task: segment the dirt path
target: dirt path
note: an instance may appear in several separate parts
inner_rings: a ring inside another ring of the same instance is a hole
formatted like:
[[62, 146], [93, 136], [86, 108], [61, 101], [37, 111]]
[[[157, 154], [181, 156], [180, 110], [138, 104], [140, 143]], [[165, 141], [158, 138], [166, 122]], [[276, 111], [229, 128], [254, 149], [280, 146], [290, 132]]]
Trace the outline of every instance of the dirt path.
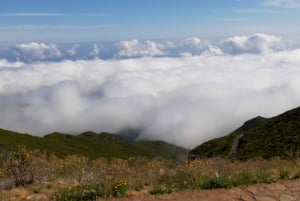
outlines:
[[137, 195], [122, 199], [113, 199], [109, 201], [158, 201], [162, 200], [179, 201], [228, 201], [277, 201], [275, 200], [284, 201], [300, 201], [300, 180], [292, 180], [290, 181], [284, 181], [272, 184], [259, 184], [248, 186], [230, 189], [206, 190], [197, 190], [191, 191], [175, 192], [169, 195]]

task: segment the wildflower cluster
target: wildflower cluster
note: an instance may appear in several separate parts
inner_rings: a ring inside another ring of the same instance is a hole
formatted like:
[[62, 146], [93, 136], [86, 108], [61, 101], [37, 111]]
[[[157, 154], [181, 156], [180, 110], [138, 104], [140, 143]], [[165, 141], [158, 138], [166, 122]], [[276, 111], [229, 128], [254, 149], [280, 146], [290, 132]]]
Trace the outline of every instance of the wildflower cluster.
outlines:
[[[80, 181], [82, 178], [86, 173], [88, 169], [89, 164], [88, 166], [89, 161], [87, 157], [84, 157], [75, 155], [71, 155], [62, 159], [60, 158], [53, 157], [52, 160], [57, 162], [54, 165], [53, 163], [53, 168], [55, 171], [53, 175], [54, 176], [60, 178], [74, 178]], [[67, 175], [66, 173], [67, 171]]]
[[54, 199], [58, 201], [83, 201], [87, 200], [91, 201], [99, 199], [98, 198], [107, 196], [105, 193], [105, 189], [103, 185], [99, 184], [85, 184], [83, 185], [76, 186], [74, 187], [70, 187], [63, 189], [59, 191], [54, 195]]
[[219, 158], [206, 159], [184, 162], [179, 162], [158, 158], [151, 159], [142, 157], [137, 157], [126, 159], [110, 159], [100, 158], [92, 160], [82, 156], [73, 155], [62, 158], [37, 150], [27, 150], [22, 146], [18, 151], [11, 154], [6, 160], [2, 160], [0, 167], [0, 177], [2, 184], [2, 188], [8, 189], [16, 186], [23, 185], [33, 192], [46, 192], [49, 199], [62, 201], [73, 200], [92, 200], [101, 197], [124, 197], [131, 193], [138, 191], [147, 191], [153, 194], [163, 194], [186, 189], [199, 189], [226, 188], [257, 183], [270, 183], [282, 179], [300, 178], [300, 159], [290, 160], [283, 160], [279, 158], [274, 158], [270, 160], [254, 159], [245, 162], [231, 161]]
[[129, 186], [127, 181], [125, 180], [120, 180], [116, 182], [115, 182], [112, 187], [112, 193], [114, 197], [123, 197], [127, 195], [127, 193]]
[[5, 174], [10, 177], [14, 179], [15, 186], [30, 184], [34, 182], [38, 179], [42, 179], [44, 173], [48, 170], [47, 166], [43, 165], [48, 163], [47, 157], [45, 152], [42, 152], [38, 150], [28, 150], [27, 151], [25, 147], [19, 147], [18, 151], [12, 153], [10, 158], [8, 158], [8, 160], [4, 162], [3, 166], [6, 171]]

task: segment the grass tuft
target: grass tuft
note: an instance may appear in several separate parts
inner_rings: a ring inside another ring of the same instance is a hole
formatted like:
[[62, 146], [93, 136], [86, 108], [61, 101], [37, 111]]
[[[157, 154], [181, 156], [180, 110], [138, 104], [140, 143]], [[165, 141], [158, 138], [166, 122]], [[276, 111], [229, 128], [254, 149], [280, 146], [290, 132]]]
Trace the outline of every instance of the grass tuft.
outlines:
[[[283, 160], [279, 158], [274, 158], [270, 160], [253, 159], [244, 162], [227, 160], [218, 158], [204, 159], [183, 163], [162, 158], [155, 158], [151, 159], [142, 157], [134, 157], [127, 160], [114, 158], [109, 160], [105, 158], [99, 158], [91, 160], [85, 157], [75, 155], [71, 155], [64, 158], [59, 158], [53, 155], [48, 155], [38, 150], [32, 151], [24, 148], [13, 154], [8, 158], [2, 162], [1, 167], [0, 189], [2, 189], [1, 196], [6, 198], [11, 193], [10, 189], [16, 189], [17, 184], [22, 186], [24, 192], [14, 195], [16, 199], [25, 199], [24, 195], [39, 194], [45, 194], [49, 200], [67, 201], [72, 200], [94, 200], [99, 198], [118, 197], [126, 197], [129, 193], [137, 193], [148, 192], [151, 194], [166, 194], [187, 189], [203, 189], [228, 188], [257, 183], [270, 183], [275, 182], [281, 179], [300, 178], [300, 159], [288, 160]], [[22, 183], [16, 183], [16, 181], [22, 181]]]

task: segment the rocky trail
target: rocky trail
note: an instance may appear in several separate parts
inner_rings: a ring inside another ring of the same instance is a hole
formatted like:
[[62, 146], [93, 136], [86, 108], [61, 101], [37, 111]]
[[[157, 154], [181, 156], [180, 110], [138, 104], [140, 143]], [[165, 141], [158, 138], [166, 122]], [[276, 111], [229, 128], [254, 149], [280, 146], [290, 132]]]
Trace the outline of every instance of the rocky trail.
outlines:
[[229, 189], [203, 190], [195, 190], [191, 191], [175, 192], [168, 195], [149, 195], [145, 194], [133, 195], [123, 199], [113, 199], [109, 201], [157, 201], [161, 200], [180, 201], [230, 201], [296, 201], [300, 200], [300, 180], [291, 180], [289, 181], [281, 181], [277, 183], [271, 184], [259, 184]]

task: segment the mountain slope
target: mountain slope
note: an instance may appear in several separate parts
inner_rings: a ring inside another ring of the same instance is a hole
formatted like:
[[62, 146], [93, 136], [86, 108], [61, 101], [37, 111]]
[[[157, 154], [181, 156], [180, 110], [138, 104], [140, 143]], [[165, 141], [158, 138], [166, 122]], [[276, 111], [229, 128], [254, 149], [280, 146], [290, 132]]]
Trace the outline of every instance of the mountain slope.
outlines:
[[[188, 153], [188, 150], [165, 142], [158, 143], [149, 141], [137, 142], [129, 142], [117, 135], [108, 133], [97, 134], [92, 132], [86, 132], [76, 136], [67, 134], [58, 133], [54, 133], [41, 137], [37, 137], [26, 134], [22, 134], [15, 132], [0, 129], [0, 150], [8, 152], [17, 150], [19, 146], [23, 145], [30, 149], [38, 149], [47, 151], [49, 153], [53, 153], [58, 156], [63, 157], [72, 154], [86, 156], [93, 159], [99, 157], [113, 158], [112, 157], [127, 159], [126, 158], [137, 156], [153, 157], [160, 156], [174, 159], [181, 155]], [[168, 146], [168, 150], [164, 148]], [[156, 151], [160, 149], [160, 153]]]
[[221, 157], [241, 160], [245, 160], [256, 157], [269, 158], [276, 156], [284, 158], [300, 157], [300, 107], [294, 109], [272, 118], [257, 117], [246, 122], [243, 126], [226, 136], [208, 141], [197, 147], [190, 152], [190, 155], [196, 157]]
[[138, 149], [143, 151], [146, 153], [150, 153], [155, 156], [160, 156], [166, 158], [175, 159], [175, 160], [179, 159], [184, 158], [188, 155], [188, 153], [186, 149], [181, 147], [175, 146], [172, 144], [162, 141], [137, 141], [133, 143]]

